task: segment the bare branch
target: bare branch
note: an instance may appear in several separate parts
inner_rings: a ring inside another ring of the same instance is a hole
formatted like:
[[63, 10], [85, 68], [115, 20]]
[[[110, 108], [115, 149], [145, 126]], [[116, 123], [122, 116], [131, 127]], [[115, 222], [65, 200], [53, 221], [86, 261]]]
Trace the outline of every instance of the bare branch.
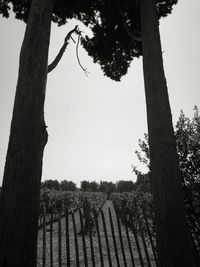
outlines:
[[73, 41], [74, 41], [72, 37], [70, 36], [74, 33], [77, 33], [78, 28], [77, 24], [74, 29], [73, 29], [67, 34], [65, 38], [64, 43], [55, 59], [54, 60], [48, 67], [48, 73], [52, 71], [55, 67], [56, 69], [56, 67], [60, 61], [64, 53], [69, 42], [70, 37]]
[[76, 43], [72, 36], [71, 37], [72, 41], [75, 43]]
[[78, 49], [80, 41], [81, 36], [81, 32], [79, 31], [77, 31], [78, 36], [79, 34], [77, 43], [76, 48], [76, 54], [79, 65], [84, 72], [87, 77], [89, 73], [86, 68], [83, 67], [80, 61], [79, 56]]

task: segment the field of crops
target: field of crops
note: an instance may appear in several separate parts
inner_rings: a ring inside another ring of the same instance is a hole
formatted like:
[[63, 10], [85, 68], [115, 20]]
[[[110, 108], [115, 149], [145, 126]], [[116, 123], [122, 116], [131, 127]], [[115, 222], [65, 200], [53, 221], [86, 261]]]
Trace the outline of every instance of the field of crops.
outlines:
[[152, 194], [148, 193], [133, 191], [134, 192], [128, 193], [127, 192], [121, 193], [115, 193], [111, 194], [111, 199], [113, 203], [113, 205], [118, 215], [124, 223], [132, 227], [135, 225], [140, 224], [145, 229], [146, 222], [144, 221], [148, 220], [151, 224], [152, 225], [153, 212], [152, 207]]
[[85, 192], [79, 191], [75, 192], [65, 191], [60, 191], [45, 189], [41, 190], [40, 204], [39, 226], [43, 224], [43, 220], [45, 216], [46, 223], [50, 222], [51, 220], [56, 221], [59, 217], [63, 217], [66, 213], [71, 213], [77, 210], [82, 209], [85, 217], [89, 219], [93, 217], [97, 214], [104, 203], [105, 203], [107, 196], [105, 193], [95, 192]]
[[122, 266], [156, 266], [156, 259], [155, 244], [152, 218], [150, 218], [150, 204], [152, 200], [150, 194], [130, 193], [112, 194], [110, 200], [106, 200], [107, 194], [87, 192], [65, 192], [44, 190], [41, 194], [41, 211], [38, 241], [38, 266], [57, 266], [61, 267], [64, 264], [71, 267], [80, 266], [109, 266], [113, 265]]

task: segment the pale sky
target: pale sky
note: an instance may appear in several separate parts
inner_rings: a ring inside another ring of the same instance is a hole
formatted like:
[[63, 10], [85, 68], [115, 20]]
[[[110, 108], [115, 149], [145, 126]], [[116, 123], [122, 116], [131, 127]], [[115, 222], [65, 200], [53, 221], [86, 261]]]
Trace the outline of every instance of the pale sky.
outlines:
[[[45, 106], [45, 117], [49, 135], [48, 143], [45, 149], [42, 180], [48, 179], [71, 180], [78, 184], [83, 180], [95, 181], [105, 180], [114, 182], [120, 180], [135, 180], [131, 167], [132, 163], [144, 172], [144, 167], [139, 164], [134, 152], [138, 147], [138, 139], [143, 137], [144, 132], [147, 132], [146, 111], [142, 67], [142, 61], [137, 59], [133, 61], [127, 75], [123, 77], [121, 82], [115, 82], [104, 76], [98, 65], [94, 64], [84, 50], [80, 47], [79, 51], [81, 63], [90, 72], [87, 78], [78, 65], [75, 53], [75, 44], [72, 41], [57, 68], [48, 76], [47, 91]], [[200, 76], [199, 72], [200, 66], [200, 36], [199, 32], [200, 20], [200, 0], [181, 0], [175, 7], [172, 14], [161, 22], [160, 28], [165, 71], [174, 123], [176, 122], [182, 108], [187, 116], [192, 117], [194, 104], [199, 106], [200, 92]], [[0, 185], [2, 180], [15, 92], [18, 72], [19, 54], [25, 28], [25, 24], [12, 18], [6, 19], [0, 18], [0, 72], [1, 76], [0, 105]], [[52, 29], [49, 62], [53, 59], [63, 43], [66, 34], [76, 25], [75, 20], [60, 28], [53, 24]], [[81, 30], [85, 28], [80, 25]]]

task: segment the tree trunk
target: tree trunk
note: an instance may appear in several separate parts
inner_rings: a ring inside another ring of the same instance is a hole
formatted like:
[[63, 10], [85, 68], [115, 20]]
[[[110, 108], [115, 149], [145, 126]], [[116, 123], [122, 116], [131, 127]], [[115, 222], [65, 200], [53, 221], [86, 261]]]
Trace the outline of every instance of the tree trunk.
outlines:
[[53, 0], [32, 0], [32, 5], [21, 51], [20, 58], [18, 79], [9, 142], [6, 160], [2, 189], [0, 199], [0, 267], [11, 267], [15, 266], [28, 267], [36, 267], [37, 253], [37, 232], [40, 190], [40, 185], [42, 169], [42, 160], [44, 147], [47, 141], [47, 133], [44, 118], [44, 105], [47, 74], [47, 65]]
[[181, 181], [172, 122], [172, 118], [171, 114], [166, 82], [164, 73], [160, 40], [158, 19], [155, 0], [140, 0], [141, 6], [142, 50], [143, 48], [143, 65], [146, 99], [148, 127], [149, 137], [150, 155], [152, 182], [156, 222], [157, 244], [159, 260], [159, 266], [166, 267], [189, 267], [199, 266], [199, 261], [188, 230], [186, 219]]

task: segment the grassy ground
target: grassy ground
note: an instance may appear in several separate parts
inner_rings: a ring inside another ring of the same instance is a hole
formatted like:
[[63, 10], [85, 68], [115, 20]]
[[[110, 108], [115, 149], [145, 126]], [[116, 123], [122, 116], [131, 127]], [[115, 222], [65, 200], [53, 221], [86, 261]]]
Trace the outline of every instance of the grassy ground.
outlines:
[[[120, 267], [124, 266], [121, 247], [120, 244], [119, 234], [117, 230], [117, 222], [114, 210], [111, 201], [106, 201], [103, 207], [105, 218], [108, 236], [112, 265], [117, 266], [116, 256], [115, 253], [111, 230], [110, 222], [109, 218], [108, 207], [112, 208], [111, 209], [115, 231], [118, 255], [119, 255]], [[75, 247], [73, 229], [72, 219], [70, 214], [69, 219], [70, 251], [70, 259], [71, 267], [77, 267], [76, 260]], [[58, 227], [57, 223], [54, 223], [53, 228], [53, 259], [54, 263], [53, 266], [58, 266]], [[99, 224], [101, 240], [102, 240], [102, 245], [104, 264], [105, 267], [109, 266], [109, 264], [105, 238], [102, 221], [99, 215], [98, 220]], [[125, 228], [122, 224], [122, 235], [127, 265], [128, 266], [132, 267], [133, 265], [125, 231]], [[61, 220], [62, 232], [62, 266], [66, 266], [66, 251], [65, 228], [65, 220], [63, 219]], [[40, 230], [38, 236], [38, 267], [43, 265], [42, 264], [43, 243], [42, 230]], [[135, 263], [135, 266], [141, 266], [137, 249], [133, 234], [130, 232], [131, 245]], [[95, 233], [93, 236], [94, 251], [96, 267], [100, 267], [100, 260], [97, 234]], [[77, 234], [79, 250], [79, 255], [80, 267], [85, 267], [84, 258], [82, 240], [81, 234]], [[50, 266], [49, 231], [48, 233], [49, 226], [47, 226], [47, 238], [46, 261], [46, 266]], [[92, 266], [90, 244], [88, 235], [86, 235], [86, 243], [88, 259], [88, 266]], [[80, 225], [79, 213], [77, 211], [75, 214], [75, 218], [77, 230], [77, 233], [80, 233], [81, 226]], [[148, 249], [151, 260], [152, 267], [155, 266], [155, 262], [153, 261], [153, 257], [152, 252], [149, 245]], [[148, 267], [143, 248], [142, 250], [142, 254], [144, 262], [144, 266]], [[142, 240], [139, 237], [140, 245]]]

